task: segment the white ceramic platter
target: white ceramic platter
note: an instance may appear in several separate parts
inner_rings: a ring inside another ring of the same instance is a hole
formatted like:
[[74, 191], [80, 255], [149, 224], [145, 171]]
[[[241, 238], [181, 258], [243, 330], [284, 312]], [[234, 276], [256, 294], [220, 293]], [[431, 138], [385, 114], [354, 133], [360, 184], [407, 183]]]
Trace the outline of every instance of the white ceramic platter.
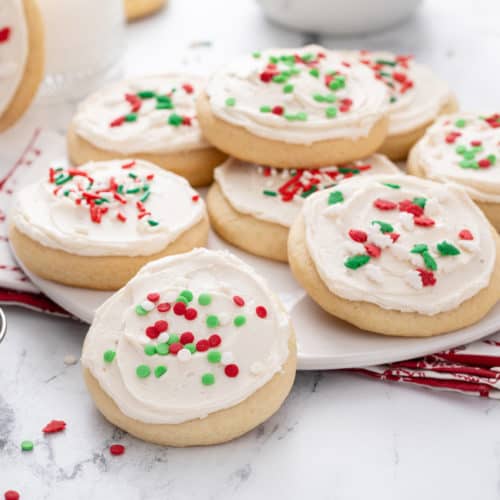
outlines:
[[[298, 367], [303, 370], [352, 368], [410, 359], [461, 345], [479, 339], [495, 332], [500, 328], [500, 303], [483, 320], [475, 325], [444, 335], [428, 338], [392, 338], [365, 332], [327, 314], [309, 298], [294, 279], [287, 265], [256, 257], [229, 246], [211, 232], [209, 240], [209, 249], [228, 249], [254, 267], [258, 273], [265, 277], [270, 285], [280, 296], [285, 306], [291, 313], [298, 342]], [[41, 279], [28, 271], [23, 264], [18, 262], [33, 282], [48, 296], [67, 310], [85, 322], [90, 323], [97, 308], [109, 297], [111, 293], [68, 287]]]

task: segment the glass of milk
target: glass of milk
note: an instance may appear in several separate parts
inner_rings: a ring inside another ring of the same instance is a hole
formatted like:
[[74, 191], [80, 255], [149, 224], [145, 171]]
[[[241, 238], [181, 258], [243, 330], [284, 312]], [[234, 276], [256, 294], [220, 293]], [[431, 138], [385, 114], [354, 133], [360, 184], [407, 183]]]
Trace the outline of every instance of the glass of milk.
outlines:
[[121, 72], [121, 64], [125, 41], [125, 20], [123, 0], [38, 0], [45, 26], [46, 64], [46, 78], [41, 92], [46, 96], [65, 98], [80, 98], [102, 85], [105, 81], [118, 77]]

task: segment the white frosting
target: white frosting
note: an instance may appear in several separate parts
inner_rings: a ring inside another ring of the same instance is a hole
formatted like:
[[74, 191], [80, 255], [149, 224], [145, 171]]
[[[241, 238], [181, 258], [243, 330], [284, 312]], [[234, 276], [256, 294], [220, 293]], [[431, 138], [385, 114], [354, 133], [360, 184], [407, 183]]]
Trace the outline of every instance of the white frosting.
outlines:
[[[204, 83], [202, 79], [193, 75], [169, 74], [169, 75], [144, 77], [113, 84], [91, 95], [79, 105], [73, 124], [77, 134], [95, 146], [102, 149], [128, 155], [139, 153], [169, 153], [210, 147], [200, 132], [195, 110], [195, 100]], [[155, 96], [141, 98], [136, 95], [144, 91], [154, 92]], [[135, 121], [126, 121], [120, 124], [122, 117], [136, 115]], [[178, 124], [174, 119], [179, 118], [186, 118], [185, 123]], [[168, 121], [173, 120], [173, 124]]]
[[[495, 203], [500, 203], [500, 118], [496, 121], [499, 125], [494, 125], [495, 119], [489, 122], [473, 113], [458, 113], [453, 115], [443, 116], [430, 128], [416, 146], [414, 158], [426, 177], [438, 181], [462, 186], [474, 200]], [[465, 125], [457, 127], [456, 123], [462, 124], [461, 119]], [[480, 146], [473, 146], [480, 142]]]
[[[372, 176], [351, 180], [329, 190], [318, 192], [306, 201], [303, 211], [306, 227], [306, 242], [309, 253], [322, 280], [332, 293], [349, 300], [370, 302], [387, 309], [431, 315], [454, 309], [489, 284], [496, 258], [496, 248], [490, 225], [482, 213], [462, 189], [407, 176]], [[452, 245], [456, 255], [443, 255], [443, 241]], [[427, 252], [413, 253], [414, 245], [427, 244]], [[402, 220], [399, 215], [409, 210], [413, 221]], [[372, 221], [380, 221], [392, 225], [382, 228]], [[364, 237], [357, 237], [351, 230], [363, 231]], [[432, 204], [432, 218], [427, 210], [427, 204]], [[397, 184], [399, 188], [389, 187], [383, 183]], [[375, 199], [378, 206], [388, 206], [387, 210], [375, 207]], [[472, 240], [464, 233], [465, 229], [471, 233]], [[414, 201], [425, 206], [423, 211]], [[423, 226], [426, 222], [433, 225]]]
[[[276, 49], [245, 56], [217, 72], [211, 77], [206, 90], [213, 113], [218, 117], [235, 125], [243, 127], [255, 135], [291, 143], [310, 144], [317, 141], [344, 138], [357, 138], [369, 135], [372, 128], [385, 112], [388, 92], [387, 87], [374, 79], [371, 71], [362, 64], [354, 62], [348, 67], [344, 65], [341, 55], [318, 46], [307, 46], [299, 49]], [[262, 81], [265, 75], [295, 70], [297, 74], [287, 77], [286, 82]], [[298, 62], [294, 64], [279, 60], [279, 56], [292, 57], [296, 54], [306, 58], [308, 62]], [[345, 80], [345, 85], [340, 84], [338, 89], [331, 89], [326, 81], [337, 78]], [[283, 114], [279, 115], [269, 111], [261, 112], [263, 106], [283, 108]], [[333, 102], [315, 100], [314, 96], [325, 97]], [[276, 57], [278, 61], [270, 70], [268, 64]], [[327, 111], [330, 107], [335, 116], [327, 117]], [[350, 99], [351, 105], [345, 105], [344, 99]], [[317, 76], [311, 75], [310, 70], [317, 71]], [[328, 76], [333, 72], [339, 72], [334, 76]]]
[[[131, 164], [133, 160], [115, 160], [110, 162], [91, 163], [78, 167], [78, 171], [87, 173], [94, 182], [89, 190], [90, 180], [82, 175], [76, 175], [58, 186], [58, 179], [65, 181], [75, 169], [56, 171], [50, 176], [19, 191], [11, 215], [16, 228], [34, 240], [48, 247], [86, 256], [121, 255], [131, 256], [150, 255], [163, 250], [180, 235], [200, 221], [206, 214], [204, 203], [184, 178], [137, 159], [131, 168], [121, 168]], [[96, 204], [90, 197], [100, 197]]]
[[445, 104], [450, 101], [452, 95], [447, 83], [442, 80], [427, 66], [417, 63], [409, 56], [396, 55], [389, 52], [373, 52], [362, 51], [358, 52], [346, 52], [347, 57], [361, 61], [374, 71], [377, 79], [386, 83], [390, 93], [388, 97], [389, 125], [388, 136], [409, 132], [436, 119]]
[[264, 167], [230, 158], [215, 170], [215, 178], [223, 194], [234, 209], [241, 213], [248, 214], [258, 219], [279, 224], [286, 227], [290, 227], [302, 207], [307, 196], [317, 190], [328, 188], [356, 175], [395, 174], [399, 173], [398, 168], [383, 155], [374, 155], [340, 167], [335, 166], [312, 169], [295, 170]]
[[22, 0], [2, 0], [0, 7], [0, 115], [7, 109], [18, 88], [23, 76], [28, 54], [28, 40], [27, 27]]
[[[280, 371], [289, 354], [288, 343], [291, 332], [288, 316], [262, 279], [246, 264], [229, 253], [197, 249], [189, 253], [164, 258], [148, 264], [122, 289], [105, 302], [97, 311], [84, 345], [81, 362], [88, 368], [104, 390], [127, 416], [147, 423], [174, 424], [205, 417], [214, 412], [236, 405], [250, 396]], [[167, 335], [172, 342], [174, 333], [183, 341], [182, 332], [192, 332], [194, 340], [176, 354], [144, 354], [145, 346], [163, 346]], [[181, 312], [177, 315], [173, 307], [177, 298], [185, 290], [192, 292], [192, 300], [187, 307], [196, 310], [196, 317], [190, 320]], [[220, 337], [220, 344], [205, 351], [198, 349], [193, 353], [188, 349], [202, 340], [209, 340], [214, 333]], [[136, 311], [136, 306], [143, 303], [151, 292], [160, 294], [151, 311], [140, 316]], [[144, 332], [159, 320], [168, 322], [167, 331], [160, 337], [152, 338]], [[210, 314], [220, 318], [226, 315], [229, 321], [216, 327], [208, 327], [207, 320]], [[139, 365], [146, 365], [152, 373], [143, 378], [138, 377], [136, 370]], [[108, 349], [117, 353], [112, 362], [106, 362], [102, 356]], [[157, 305], [167, 302], [173, 306], [168, 312], [158, 312]], [[202, 378], [204, 374], [214, 375], [213, 385], [203, 385]], [[166, 366], [167, 372], [158, 379], [154, 371], [159, 365]], [[201, 294], [208, 294], [211, 300], [210, 304], [200, 305], [199, 300]], [[266, 317], [259, 317], [255, 310], [260, 306], [265, 307]], [[235, 367], [239, 370], [237, 376], [227, 376], [226, 371]], [[242, 326], [235, 326], [235, 319], [240, 316], [247, 320]], [[245, 305], [236, 305], [234, 296], [242, 297]]]

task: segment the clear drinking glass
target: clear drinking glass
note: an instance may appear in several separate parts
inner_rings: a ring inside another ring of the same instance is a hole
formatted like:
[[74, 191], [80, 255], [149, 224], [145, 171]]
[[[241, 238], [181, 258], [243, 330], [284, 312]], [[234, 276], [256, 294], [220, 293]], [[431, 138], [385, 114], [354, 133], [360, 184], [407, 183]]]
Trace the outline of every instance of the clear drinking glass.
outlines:
[[72, 98], [80, 98], [102, 85], [105, 81], [118, 77], [121, 72], [121, 64], [125, 41], [125, 20], [123, 0], [38, 0], [45, 26], [46, 62], [46, 78], [42, 87], [42, 95], [51, 97]]

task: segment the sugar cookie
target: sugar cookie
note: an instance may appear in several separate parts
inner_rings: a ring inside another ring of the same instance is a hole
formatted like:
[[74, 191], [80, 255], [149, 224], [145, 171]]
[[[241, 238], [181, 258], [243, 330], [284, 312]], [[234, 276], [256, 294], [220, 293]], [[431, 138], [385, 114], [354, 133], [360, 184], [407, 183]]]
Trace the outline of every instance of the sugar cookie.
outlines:
[[499, 237], [483, 214], [462, 189], [452, 185], [445, 185], [409, 176], [373, 176], [354, 179], [332, 189], [319, 192], [307, 199], [301, 214], [292, 227], [288, 247], [290, 264], [294, 275], [318, 304], [330, 313], [363, 329], [387, 335], [423, 337], [440, 334], [470, 325], [484, 317], [500, 298], [500, 282]]
[[318, 46], [309, 46], [299, 49], [275, 49], [246, 56], [215, 73], [198, 99], [197, 106], [200, 125], [207, 139], [220, 149], [237, 158], [256, 163], [285, 168], [325, 166], [347, 162], [368, 156], [380, 146], [386, 136], [388, 120], [385, 115], [388, 91], [385, 85], [373, 78], [372, 71], [360, 63], [344, 61], [339, 53], [326, 50]]
[[298, 170], [258, 166], [231, 158], [215, 170], [215, 182], [210, 189], [207, 199], [207, 206], [213, 229], [225, 240], [253, 254], [281, 261], [287, 261], [287, 242], [289, 229], [307, 197], [316, 191], [334, 186], [340, 182], [358, 175], [389, 174], [396, 174], [400, 172], [398, 168], [382, 155], [374, 155], [364, 160], [360, 160], [347, 165]]
[[115, 160], [107, 162], [85, 164], [78, 168], [51, 168], [48, 177], [19, 191], [11, 215], [10, 241], [17, 255], [27, 268], [43, 278], [69, 285], [95, 289], [112, 290], [120, 288], [146, 263], [166, 255], [188, 251], [195, 247], [205, 245], [208, 235], [208, 224], [204, 202], [183, 178], [141, 160]]
[[125, 13], [127, 20], [132, 21], [148, 16], [153, 14], [164, 7], [166, 3], [166, 0], [124, 0]]
[[213, 175], [213, 169], [225, 159], [226, 155], [212, 147], [202, 136], [195, 113], [195, 98], [203, 85], [203, 80], [191, 75], [171, 74], [167, 75], [138, 78], [111, 85], [91, 95], [79, 105], [77, 112], [72, 121], [68, 134], [68, 146], [70, 158], [74, 164], [131, 157], [144, 159], [184, 177], [194, 186], [210, 185]]
[[276, 297], [254, 270], [228, 252], [216, 252], [204, 249], [196, 249], [189, 253], [165, 258], [149, 263], [122, 289], [105, 302], [98, 310], [84, 343], [82, 361], [87, 386], [98, 408], [109, 421], [140, 439], [167, 446], [187, 446], [216, 444], [236, 438], [252, 429], [276, 412], [291, 389], [296, 370], [296, 354], [295, 341], [289, 318]]

